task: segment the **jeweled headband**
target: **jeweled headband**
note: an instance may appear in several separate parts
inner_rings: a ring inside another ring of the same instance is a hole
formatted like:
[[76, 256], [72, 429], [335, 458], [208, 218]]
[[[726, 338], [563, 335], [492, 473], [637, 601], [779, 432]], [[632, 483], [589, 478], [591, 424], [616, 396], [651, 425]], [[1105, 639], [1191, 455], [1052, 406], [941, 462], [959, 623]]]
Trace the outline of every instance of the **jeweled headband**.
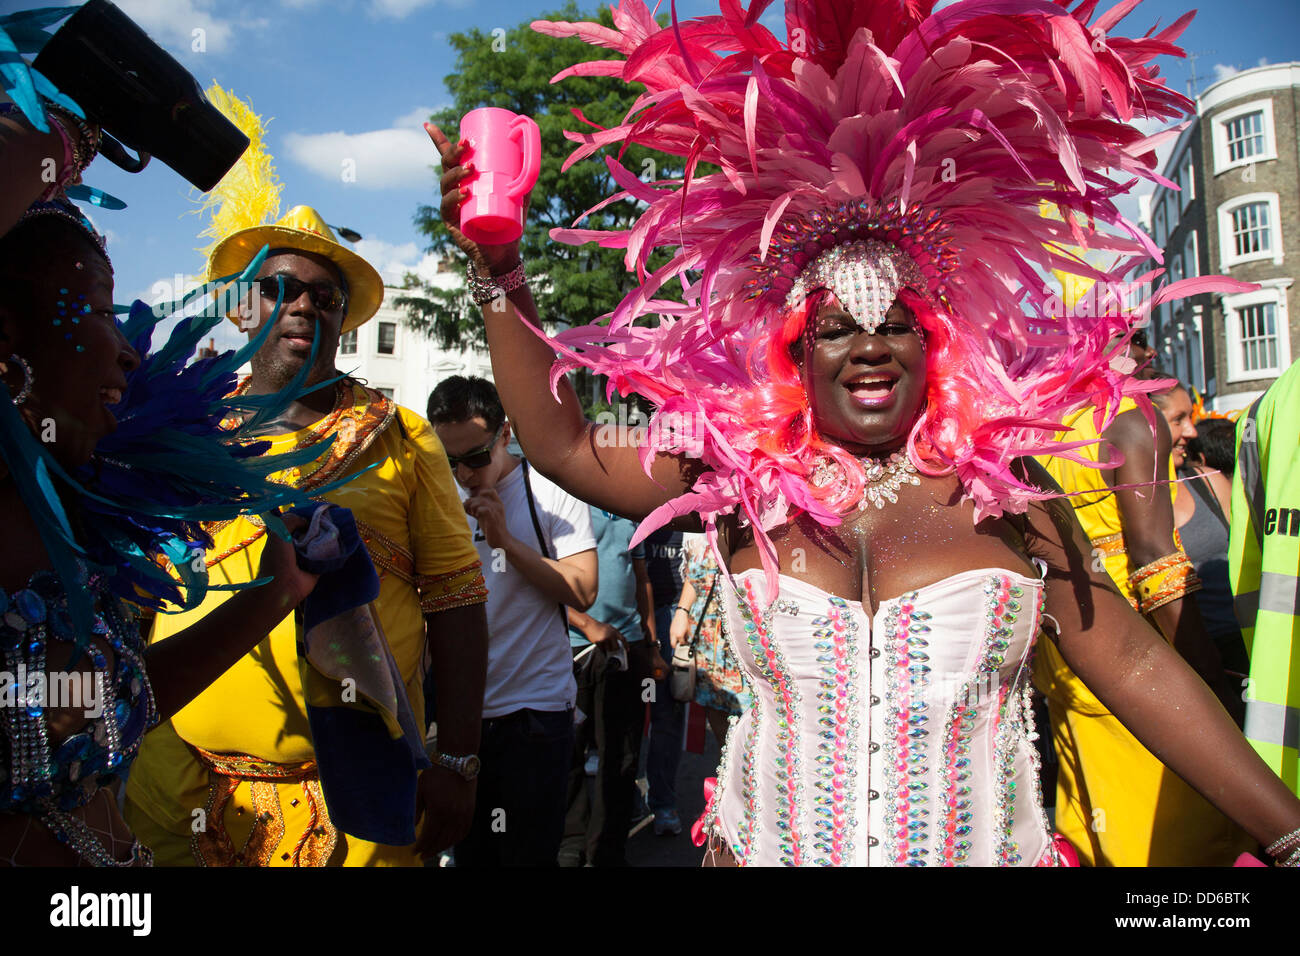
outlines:
[[884, 318], [901, 289], [907, 286], [933, 302], [934, 297], [925, 278], [912, 258], [896, 246], [873, 239], [865, 239], [839, 245], [821, 254], [801, 272], [786, 298], [786, 307], [795, 306], [807, 296], [822, 288], [832, 292], [861, 329], [872, 335], [883, 322]]
[[825, 255], [843, 246], [865, 241], [900, 255], [897, 266], [905, 279], [898, 287], [909, 286], [937, 306], [946, 304], [946, 279], [959, 268], [958, 256], [951, 250], [951, 239], [937, 212], [913, 206], [904, 211], [897, 200], [882, 203], [867, 199], [847, 203], [794, 220], [786, 220], [776, 225], [765, 253], [750, 264], [751, 279], [745, 283], [750, 298], [773, 297], [789, 306], [816, 288], [805, 281], [810, 272]]
[[111, 271], [112, 263], [107, 251], [104, 237], [96, 231], [90, 222], [77, 207], [66, 201], [52, 200], [53, 201], [33, 203], [20, 217], [19, 224], [40, 216], [51, 215], [67, 220], [78, 228], [92, 241], [108, 263]]

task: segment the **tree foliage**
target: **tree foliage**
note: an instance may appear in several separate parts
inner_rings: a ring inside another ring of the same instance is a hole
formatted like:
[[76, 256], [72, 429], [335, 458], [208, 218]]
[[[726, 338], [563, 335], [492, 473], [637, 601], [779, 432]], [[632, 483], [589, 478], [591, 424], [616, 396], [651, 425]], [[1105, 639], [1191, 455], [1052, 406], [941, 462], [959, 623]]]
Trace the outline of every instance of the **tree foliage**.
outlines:
[[[445, 80], [454, 102], [431, 119], [453, 140], [458, 134], [459, 118], [474, 108], [491, 106], [530, 116], [540, 125], [543, 160], [521, 249], [543, 321], [563, 326], [589, 324], [613, 309], [635, 282], [623, 265], [623, 250], [559, 244], [548, 237], [552, 228], [572, 225], [582, 214], [618, 190], [600, 153], [561, 173], [561, 166], [575, 144], [564, 137], [565, 130], [587, 129], [574, 110], [603, 127], [620, 124], [643, 88], [609, 77], [571, 77], [552, 85], [551, 77], [576, 62], [605, 58], [611, 53], [573, 38], [559, 40], [538, 34], [524, 22], [509, 30], [485, 32], [478, 29], [452, 35], [449, 41], [456, 53], [454, 71]], [[464, 290], [440, 290], [408, 274], [406, 286], [411, 292], [396, 302], [407, 311], [412, 326], [436, 338], [444, 348], [483, 344], [481, 318]], [[681, 174], [681, 160], [631, 145], [622, 155], [624, 165], [646, 180]], [[421, 205], [414, 222], [429, 239], [428, 251], [461, 259], [434, 205]], [[636, 204], [625, 200], [608, 206], [583, 221], [587, 228], [626, 228], [637, 213]], [[571, 0], [563, 9], [539, 17], [554, 20], [596, 20], [612, 26], [609, 10], [583, 15]]]

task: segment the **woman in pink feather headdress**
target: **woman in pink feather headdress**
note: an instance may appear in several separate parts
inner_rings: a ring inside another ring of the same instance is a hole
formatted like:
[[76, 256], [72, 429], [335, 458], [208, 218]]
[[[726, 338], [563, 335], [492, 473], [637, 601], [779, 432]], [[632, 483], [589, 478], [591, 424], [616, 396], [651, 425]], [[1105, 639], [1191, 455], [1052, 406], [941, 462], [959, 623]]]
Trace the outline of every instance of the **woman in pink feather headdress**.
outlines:
[[[754, 707], [733, 721], [702, 829], [714, 864], [1057, 864], [1070, 852], [1052, 836], [1039, 799], [1028, 662], [1040, 622], [1047, 621], [1064, 657], [1135, 735], [1266, 845], [1300, 825], [1300, 804], [1258, 759], [1205, 685], [1112, 587], [1066, 502], [1029, 455], [1075, 453], [1060, 418], [1087, 401], [1103, 408], [1159, 387], [1116, 370], [1129, 333], [1157, 301], [1232, 284], [1209, 278], [1173, 284], [1136, 310], [1104, 308], [1068, 315], [1042, 278], [1054, 269], [1113, 289], [1138, 258], [1160, 254], [1116, 209], [1114, 198], [1140, 178], [1155, 180], [1153, 146], [1134, 121], [1179, 116], [1189, 105], [1147, 65], [1173, 45], [1186, 20], [1133, 40], [1111, 32], [1138, 1], [1126, 0], [1094, 19], [1096, 0], [1066, 6], [1046, 0], [964, 0], [933, 13], [929, 0], [786, 0], [784, 44], [759, 21], [771, 0], [722, 0], [719, 15], [660, 26], [641, 0], [621, 0], [611, 29], [593, 23], [534, 23], [548, 36], [576, 36], [621, 55], [565, 72], [617, 77], [646, 89], [621, 126], [573, 134], [573, 163], [611, 144], [638, 143], [685, 159], [682, 179], [644, 183], [612, 158], [605, 160], [626, 197], [646, 207], [629, 231], [555, 230], [554, 239], [622, 247], [639, 283], [603, 323], [543, 337], [515, 245], [479, 247], [458, 233], [465, 149], [429, 127], [444, 162], [442, 214], [471, 263], [471, 285], [484, 311], [497, 384], [529, 461], [579, 498], [643, 522], [641, 535], [666, 523], [705, 529], [729, 574], [722, 591], [728, 640], [754, 691]], [[611, 391], [641, 393], [658, 408], [648, 432], [589, 424], [562, 372], [579, 364], [609, 376]], [[1109, 272], [1088, 265], [1078, 248], [1116, 254]], [[681, 302], [658, 294], [671, 279], [681, 284]], [[648, 268], [654, 249], [671, 255], [665, 267]]]

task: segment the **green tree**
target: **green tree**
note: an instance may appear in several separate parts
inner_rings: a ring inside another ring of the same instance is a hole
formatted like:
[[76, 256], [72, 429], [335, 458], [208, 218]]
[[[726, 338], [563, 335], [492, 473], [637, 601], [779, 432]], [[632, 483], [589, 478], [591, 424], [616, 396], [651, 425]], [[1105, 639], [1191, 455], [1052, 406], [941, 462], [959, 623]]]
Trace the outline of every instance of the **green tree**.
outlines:
[[[604, 163], [605, 150], [561, 173], [561, 166], [575, 144], [565, 138], [564, 131], [590, 129], [573, 114], [575, 109], [604, 128], [620, 124], [643, 89], [609, 77], [570, 77], [555, 85], [550, 78], [573, 63], [609, 57], [611, 53], [573, 38], [558, 40], [536, 33], [525, 22], [505, 32], [473, 30], [452, 35], [449, 41], [456, 53], [455, 69], [445, 81], [454, 103], [431, 118], [453, 140], [462, 115], [478, 107], [499, 107], [534, 118], [541, 131], [543, 161], [521, 246], [542, 320], [562, 327], [592, 323], [615, 307], [635, 282], [623, 265], [623, 250], [601, 248], [593, 244], [576, 247], [553, 242], [548, 235], [552, 228], [572, 225], [583, 213], [618, 190]], [[444, 348], [484, 344], [481, 317], [464, 290], [441, 290], [409, 274], [404, 285], [411, 293], [395, 300], [406, 312], [412, 327], [437, 339]], [[623, 164], [646, 180], [681, 176], [681, 160], [631, 145], [623, 156]], [[421, 205], [414, 222], [429, 239], [428, 251], [460, 258], [435, 205]], [[626, 228], [635, 220], [638, 204], [626, 201], [609, 205], [583, 222], [585, 228]], [[562, 10], [539, 17], [552, 20], [595, 20], [612, 27], [609, 9], [583, 15], [571, 0]], [[596, 390], [586, 375], [577, 390], [589, 404], [594, 390], [603, 398], [603, 385]]]

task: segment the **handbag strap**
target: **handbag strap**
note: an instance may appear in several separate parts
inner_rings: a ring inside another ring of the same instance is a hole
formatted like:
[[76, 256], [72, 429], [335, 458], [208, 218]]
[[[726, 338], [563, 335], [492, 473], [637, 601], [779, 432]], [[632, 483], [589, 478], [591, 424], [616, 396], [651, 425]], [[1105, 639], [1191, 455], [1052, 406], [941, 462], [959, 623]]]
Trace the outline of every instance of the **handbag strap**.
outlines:
[[693, 654], [698, 641], [704, 619], [717, 585], [718, 574], [715, 572], [704, 602], [701, 606], [700, 612], [690, 644], [690, 648]]
[[[545, 557], [552, 560], [559, 560], [552, 556], [549, 546], [544, 537], [538, 516], [529, 475], [529, 466], [525, 457], [521, 462], [526, 499], [530, 516], [539, 545], [540, 553]], [[568, 637], [569, 624], [566, 611], [563, 604], [556, 602], [562, 623], [563, 633]]]

